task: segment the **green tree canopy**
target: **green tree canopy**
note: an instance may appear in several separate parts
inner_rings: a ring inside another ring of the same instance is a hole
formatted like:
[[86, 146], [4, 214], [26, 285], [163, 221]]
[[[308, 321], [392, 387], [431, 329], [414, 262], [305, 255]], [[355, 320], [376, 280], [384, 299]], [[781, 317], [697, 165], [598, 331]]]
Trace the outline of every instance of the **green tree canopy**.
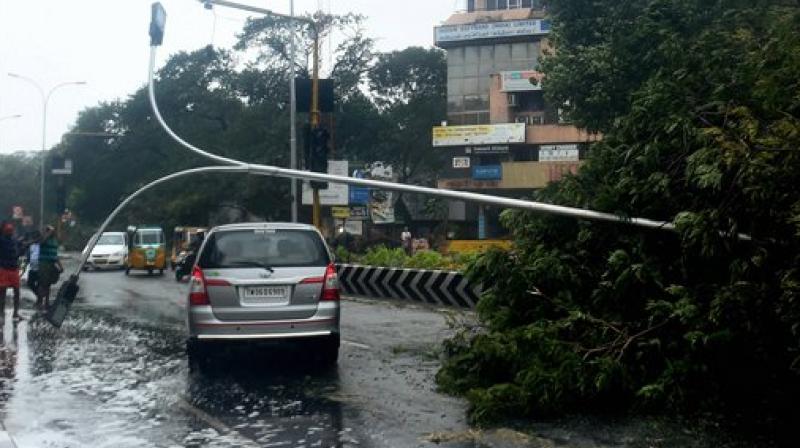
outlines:
[[517, 246], [512, 253], [491, 253], [474, 265], [471, 273], [488, 287], [478, 309], [488, 329], [476, 337], [451, 341], [451, 359], [438, 376], [444, 388], [470, 397], [476, 419], [491, 419], [506, 414], [549, 415], [572, 411], [640, 406], [661, 410], [715, 410], [775, 423], [773, 430], [788, 430], [786, 423], [799, 417], [792, 400], [800, 391], [800, 195], [795, 185], [800, 185], [800, 86], [796, 75], [800, 60], [799, 8], [779, 1], [636, 0], [627, 2], [551, 0], [549, 10], [556, 24], [556, 52], [543, 63], [549, 97], [567, 106], [576, 123], [605, 132], [605, 142], [595, 145], [580, 172], [536, 194], [538, 200], [676, 222], [679, 232], [646, 231], [623, 225], [586, 222], [514, 212], [504, 214], [505, 225], [514, 231]]

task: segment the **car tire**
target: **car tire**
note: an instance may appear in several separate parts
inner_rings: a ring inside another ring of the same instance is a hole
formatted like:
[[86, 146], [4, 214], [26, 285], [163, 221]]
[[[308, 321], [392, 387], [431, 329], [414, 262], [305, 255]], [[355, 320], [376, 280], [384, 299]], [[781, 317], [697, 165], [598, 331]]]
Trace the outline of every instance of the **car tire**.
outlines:
[[334, 367], [338, 362], [340, 343], [340, 338], [338, 334], [337, 336], [332, 336], [322, 341], [319, 348], [318, 355], [319, 363], [324, 367]]

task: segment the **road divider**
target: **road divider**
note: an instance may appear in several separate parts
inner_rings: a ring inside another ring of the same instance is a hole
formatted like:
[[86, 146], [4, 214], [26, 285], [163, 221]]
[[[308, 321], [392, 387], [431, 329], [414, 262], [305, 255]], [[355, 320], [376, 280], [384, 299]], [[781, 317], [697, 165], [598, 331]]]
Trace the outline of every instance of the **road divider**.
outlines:
[[342, 291], [351, 296], [376, 299], [398, 300], [471, 309], [476, 306], [482, 290], [480, 285], [473, 285], [461, 272], [433, 270], [405, 269], [343, 264], [339, 264], [338, 271]]

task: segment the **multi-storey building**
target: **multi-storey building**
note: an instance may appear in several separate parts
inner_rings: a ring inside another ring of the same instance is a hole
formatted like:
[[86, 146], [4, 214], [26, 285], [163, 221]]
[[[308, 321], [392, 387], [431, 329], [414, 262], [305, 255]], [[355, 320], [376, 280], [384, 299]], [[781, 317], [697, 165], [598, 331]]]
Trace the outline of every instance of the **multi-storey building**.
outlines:
[[[558, 106], [545, 103], [541, 82], [544, 76], [537, 70], [541, 56], [548, 48], [548, 36], [551, 28], [541, 0], [468, 0], [464, 11], [457, 12], [435, 30], [435, 44], [447, 52], [448, 84], [448, 121], [433, 130], [433, 146], [447, 155], [447, 164], [438, 182], [440, 188], [475, 191], [514, 197], [523, 197], [570, 172], [576, 172], [590, 142], [597, 140], [599, 136], [587, 133], [563, 121]], [[476, 205], [453, 203], [450, 209], [450, 222], [460, 222], [459, 238], [484, 239], [501, 236], [505, 232], [498, 223], [499, 210]]]

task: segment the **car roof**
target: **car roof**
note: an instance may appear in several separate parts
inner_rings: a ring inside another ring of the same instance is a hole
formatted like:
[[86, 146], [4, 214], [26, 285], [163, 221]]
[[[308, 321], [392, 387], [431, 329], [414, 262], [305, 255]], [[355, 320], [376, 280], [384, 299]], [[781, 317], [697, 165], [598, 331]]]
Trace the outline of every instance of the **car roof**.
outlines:
[[279, 230], [299, 230], [318, 231], [313, 225], [297, 223], [269, 222], [256, 222], [254, 223], [243, 223], [218, 226], [211, 229], [211, 232], [225, 231], [242, 230], [262, 229]]

